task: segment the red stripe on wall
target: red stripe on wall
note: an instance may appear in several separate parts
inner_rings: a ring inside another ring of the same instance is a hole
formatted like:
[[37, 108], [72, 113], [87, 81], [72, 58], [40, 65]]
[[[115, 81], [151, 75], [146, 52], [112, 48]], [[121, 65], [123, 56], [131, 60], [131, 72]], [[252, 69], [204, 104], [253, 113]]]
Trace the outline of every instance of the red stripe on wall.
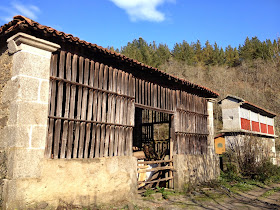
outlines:
[[274, 130], [273, 126], [269, 125], [268, 126], [268, 134], [270, 134], [274, 135]]
[[241, 118], [241, 119], [241, 129], [247, 130], [251, 130], [250, 122], [251, 121], [243, 118]]
[[259, 122], [252, 121], [252, 131], [260, 132], [260, 129]]
[[267, 125], [262, 123], [260, 123], [261, 127], [261, 132], [263, 133], [267, 133]]

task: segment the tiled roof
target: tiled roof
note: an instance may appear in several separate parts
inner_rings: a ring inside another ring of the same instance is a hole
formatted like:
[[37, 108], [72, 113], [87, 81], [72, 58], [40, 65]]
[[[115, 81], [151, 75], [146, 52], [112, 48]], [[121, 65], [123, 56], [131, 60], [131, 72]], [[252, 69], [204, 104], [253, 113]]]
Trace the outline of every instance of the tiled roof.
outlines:
[[13, 32], [22, 30], [27, 28], [47, 35], [55, 37], [64, 41], [64, 42], [68, 42], [75, 43], [81, 46], [89, 48], [98, 49], [100, 52], [110, 56], [113, 56], [130, 63], [135, 64], [146, 69], [151, 71], [155, 71], [175, 82], [180, 82], [180, 83], [198, 91], [204, 92], [209, 98], [212, 97], [217, 98], [219, 94], [205, 87], [192, 83], [188, 81], [166, 73], [158, 69], [144, 64], [134, 59], [131, 59], [123, 55], [94, 44], [81, 40], [77, 37], [75, 37], [71, 34], [67, 34], [63, 32], [59, 31], [47, 26], [42, 25], [30, 19], [20, 15], [16, 15], [12, 21], [0, 27], [0, 36], [8, 36]]

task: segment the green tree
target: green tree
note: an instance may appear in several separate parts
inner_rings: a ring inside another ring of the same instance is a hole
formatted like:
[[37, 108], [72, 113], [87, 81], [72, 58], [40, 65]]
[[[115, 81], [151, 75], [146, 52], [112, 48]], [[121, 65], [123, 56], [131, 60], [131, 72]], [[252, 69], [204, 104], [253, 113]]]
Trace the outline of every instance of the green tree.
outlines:
[[213, 65], [214, 61], [213, 62], [214, 52], [212, 45], [209, 43], [208, 39], [205, 44], [205, 46], [202, 51], [202, 60], [205, 66], [206, 65]]
[[229, 44], [227, 48], [226, 46], [225, 55], [225, 60], [226, 64], [230, 67], [233, 67], [239, 65], [240, 61], [239, 60], [239, 54], [237, 48], [232, 48]]

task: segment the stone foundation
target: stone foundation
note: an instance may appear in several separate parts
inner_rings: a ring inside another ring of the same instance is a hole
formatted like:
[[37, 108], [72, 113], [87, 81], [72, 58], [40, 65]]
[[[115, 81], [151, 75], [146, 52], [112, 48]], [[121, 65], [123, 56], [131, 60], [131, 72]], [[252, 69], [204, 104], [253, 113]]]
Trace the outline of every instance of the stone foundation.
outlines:
[[[77, 160], [73, 159], [69, 160], [43, 160], [39, 163], [40, 171], [36, 178], [19, 178], [6, 181], [6, 188], [7, 190], [5, 200], [7, 210], [16, 208], [23, 209], [30, 207], [36, 208], [43, 203], [49, 207], [54, 208], [58, 206], [60, 202], [73, 205], [74, 206], [94, 206], [106, 203], [113, 203], [117, 201], [127, 200], [132, 197], [132, 195], [136, 193], [137, 179], [136, 168], [137, 162], [135, 157], [114, 157], [110, 158], [99, 158], [88, 160]], [[28, 167], [23, 165], [24, 171], [28, 171]]]
[[177, 190], [184, 190], [184, 188], [188, 185], [201, 183], [216, 179], [219, 177], [220, 173], [219, 163], [218, 156], [214, 155], [215, 156], [203, 155], [175, 155], [173, 156], [174, 164], [174, 170], [175, 168], [174, 177], [174, 188]]

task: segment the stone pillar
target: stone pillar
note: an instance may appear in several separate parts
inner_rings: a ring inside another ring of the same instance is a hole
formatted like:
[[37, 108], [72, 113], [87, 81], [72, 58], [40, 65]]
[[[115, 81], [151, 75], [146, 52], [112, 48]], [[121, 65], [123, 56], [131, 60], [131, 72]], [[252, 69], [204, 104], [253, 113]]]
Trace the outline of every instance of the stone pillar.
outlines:
[[7, 158], [7, 176], [4, 185], [4, 208], [11, 208], [17, 201], [23, 199], [17, 197], [17, 181], [21, 179], [34, 178], [38, 178], [40, 174], [40, 162], [44, 157], [44, 152], [47, 130], [49, 86], [50, 70], [50, 61], [52, 53], [61, 47], [56, 44], [22, 33], [18, 33], [7, 40], [9, 53], [12, 57], [12, 75], [11, 79], [3, 90], [2, 101], [9, 101], [9, 113], [7, 125], [0, 131], [0, 147], [6, 148]]
[[207, 146], [208, 144], [208, 151], [207, 151], [210, 156], [213, 156], [211, 155], [215, 154], [214, 145], [214, 122], [213, 107], [215, 100], [213, 99], [208, 99], [207, 106], [208, 118], [207, 125], [208, 133], [209, 131]]

